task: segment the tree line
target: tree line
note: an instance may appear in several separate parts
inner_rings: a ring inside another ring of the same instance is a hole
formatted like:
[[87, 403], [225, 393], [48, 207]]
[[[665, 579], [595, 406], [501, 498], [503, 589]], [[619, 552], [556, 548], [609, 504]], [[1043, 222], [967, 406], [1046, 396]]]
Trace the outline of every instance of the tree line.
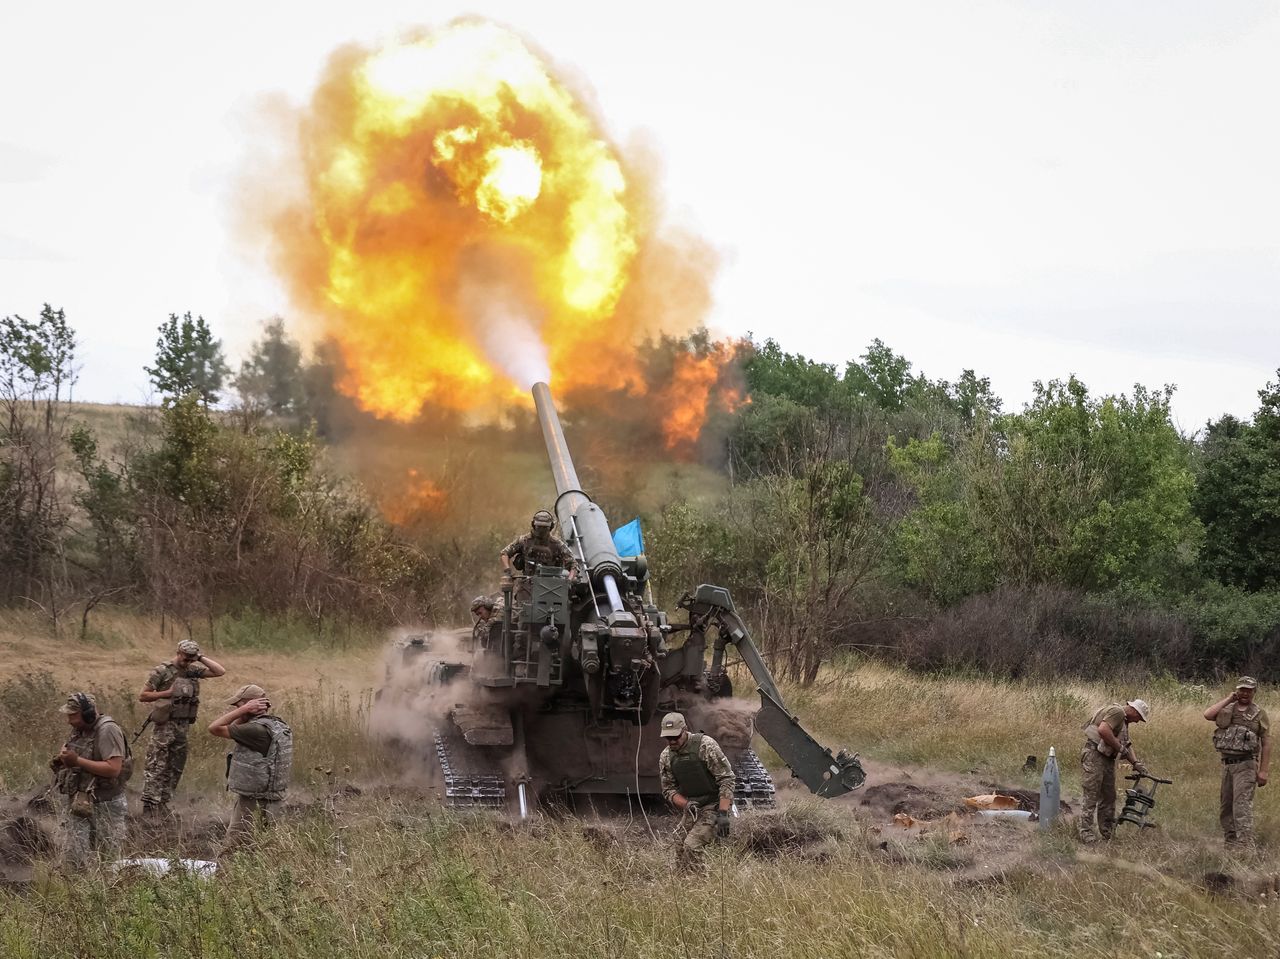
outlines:
[[726, 463], [734, 480], [724, 500], [710, 504], [671, 503], [654, 519], [653, 568], [734, 583], [788, 675], [811, 682], [822, 663], [846, 650], [876, 650], [924, 668], [982, 668], [1007, 673], [1104, 672], [1120, 663], [1189, 676], [1244, 669], [1272, 674], [1280, 644], [1280, 374], [1259, 391], [1260, 406], [1249, 422], [1224, 415], [1193, 436], [1182, 436], [1170, 417], [1171, 387], [1098, 397], [1076, 377], [1035, 383], [1033, 399], [1020, 411], [1006, 411], [987, 380], [966, 369], [955, 382], [928, 379], [879, 340], [843, 369], [790, 354], [771, 339], [742, 352], [752, 402], [738, 411], [730, 428]]
[[[1171, 421], [1172, 387], [1097, 396], [1075, 377], [1038, 383], [1022, 410], [1008, 411], [985, 377], [966, 369], [953, 381], [927, 378], [880, 340], [841, 367], [748, 339], [726, 350], [701, 331], [685, 338], [663, 337], [644, 352], [647, 382], [665, 383], [680, 354], [733, 356], [721, 379], [751, 401], [716, 411], [695, 452], [722, 474], [721, 493], [688, 500], [676, 494], [643, 518], [660, 603], [669, 609], [688, 583], [728, 583], [782, 674], [812, 682], [824, 662], [854, 651], [890, 656], [922, 668], [979, 668], [1011, 675], [1073, 671], [1100, 674], [1121, 664], [1193, 677], [1240, 669], [1271, 675], [1280, 644], [1280, 377], [1259, 389], [1259, 407], [1248, 421], [1225, 415], [1187, 437]], [[39, 609], [57, 630], [86, 629], [93, 610], [104, 603], [129, 603], [169, 616], [187, 628], [235, 607], [307, 617], [318, 625], [351, 616], [378, 623], [453, 621], [462, 594], [492, 579], [492, 544], [511, 533], [483, 525], [447, 538], [391, 526], [356, 484], [325, 469], [322, 456], [337, 421], [352, 416], [334, 390], [338, 364], [323, 344], [309, 360], [273, 317], [235, 372], [203, 317], [171, 314], [158, 328], [154, 359], [144, 367], [160, 401], [127, 417], [126, 435], [106, 441], [68, 411], [78, 371], [76, 334], [63, 313], [47, 305], [36, 319], [0, 319], [0, 604]], [[655, 411], [635, 401], [571, 405], [567, 410], [582, 467], [611, 516], [632, 515], [641, 478], [635, 457], [662, 458]], [[512, 430], [478, 429], [479, 445], [541, 450], [535, 424], [515, 411]]]
[[[127, 418], [127, 435], [108, 453], [92, 429], [69, 414], [69, 398], [79, 372], [76, 335], [62, 312], [47, 305], [34, 321], [13, 315], [0, 320], [0, 603], [40, 610], [59, 634], [70, 626], [86, 631], [92, 611], [105, 601], [139, 604], [191, 629], [229, 609], [242, 608], [307, 616], [320, 630], [328, 619], [359, 616], [386, 623], [427, 616], [436, 564], [431, 556], [399, 537], [358, 489], [320, 467], [322, 445], [305, 404], [308, 371], [279, 319], [271, 321], [234, 377], [217, 340], [202, 317], [171, 315], [159, 328], [154, 360], [145, 369], [161, 401]], [[231, 413], [215, 409], [228, 384], [240, 395]]]

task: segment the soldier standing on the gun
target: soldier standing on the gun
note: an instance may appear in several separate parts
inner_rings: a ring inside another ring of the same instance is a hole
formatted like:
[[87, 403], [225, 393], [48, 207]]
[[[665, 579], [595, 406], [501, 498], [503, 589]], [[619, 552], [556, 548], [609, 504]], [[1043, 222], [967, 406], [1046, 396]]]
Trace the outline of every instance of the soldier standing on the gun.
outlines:
[[476, 618], [473, 625], [472, 642], [472, 651], [481, 651], [488, 648], [494, 611], [494, 601], [486, 595], [476, 596], [470, 607], [472, 615]]
[[735, 776], [728, 759], [714, 739], [704, 734], [689, 734], [684, 716], [680, 713], [669, 713], [662, 720], [660, 735], [669, 741], [659, 760], [659, 777], [664, 798], [683, 813], [677, 833], [676, 865], [686, 870], [700, 863], [704, 848], [716, 838], [728, 838], [730, 826], [730, 814], [735, 788]]
[[185, 640], [179, 643], [174, 660], [158, 665], [149, 676], [139, 696], [141, 702], [155, 704], [148, 719], [154, 726], [145, 761], [145, 777], [142, 795], [144, 817], [159, 817], [167, 812], [167, 805], [180, 780], [187, 759], [189, 729], [197, 714], [199, 701], [199, 679], [223, 676], [226, 671], [223, 666], [203, 655], [195, 641]]
[[1115, 828], [1117, 795], [1115, 768], [1117, 758], [1126, 758], [1137, 773], [1147, 773], [1147, 767], [1136, 756], [1129, 738], [1128, 727], [1130, 723], [1148, 721], [1151, 707], [1140, 698], [1122, 704], [1117, 703], [1099, 708], [1085, 727], [1086, 741], [1081, 758], [1083, 795], [1083, 807], [1078, 822], [1079, 838], [1085, 842], [1096, 842], [1098, 838], [1111, 839]]
[[60, 816], [66, 840], [65, 859], [73, 867], [84, 868], [94, 851], [108, 860], [118, 858], [126, 827], [127, 800], [124, 785], [133, 768], [124, 732], [111, 717], [98, 714], [94, 697], [80, 691], [71, 695], [60, 709], [73, 731], [71, 738], [48, 764], [55, 773], [57, 791], [65, 797]]
[[520, 536], [501, 551], [500, 558], [505, 578], [513, 576], [512, 569], [522, 572], [529, 570], [535, 565], [557, 566], [569, 570], [571, 578], [576, 578], [577, 570], [576, 562], [567, 544], [552, 533], [555, 521], [551, 513], [546, 510], [539, 510], [532, 516], [530, 533]]
[[1268, 714], [1254, 700], [1257, 682], [1253, 677], [1243, 676], [1229, 696], [1205, 710], [1204, 718], [1217, 724], [1212, 738], [1214, 747], [1219, 752], [1223, 766], [1220, 794], [1220, 819], [1226, 844], [1230, 846], [1249, 846], [1254, 842], [1253, 805], [1255, 788], [1264, 787], [1268, 780], [1271, 745]]
[[232, 849], [250, 836], [258, 819], [271, 826], [281, 818], [283, 800], [290, 785], [293, 741], [292, 729], [280, 718], [271, 714], [271, 705], [263, 688], [254, 684], [245, 684], [229, 700], [232, 709], [212, 722], [207, 729], [212, 736], [233, 740], [234, 750], [228, 755], [227, 789], [237, 796], [223, 849]]
[[[539, 510], [532, 516], [530, 533], [519, 537], [501, 551], [500, 558], [504, 573], [504, 583], [513, 577], [512, 569], [529, 574], [535, 565], [560, 567], [568, 570], [570, 581], [576, 580], [578, 572], [576, 562], [567, 544], [553, 534], [554, 518], [548, 510]], [[526, 668], [524, 662], [528, 657], [527, 637], [518, 631], [513, 642], [512, 657], [517, 660], [516, 675], [524, 675]], [[513, 614], [518, 605], [529, 600], [527, 589], [521, 588], [512, 593]]]

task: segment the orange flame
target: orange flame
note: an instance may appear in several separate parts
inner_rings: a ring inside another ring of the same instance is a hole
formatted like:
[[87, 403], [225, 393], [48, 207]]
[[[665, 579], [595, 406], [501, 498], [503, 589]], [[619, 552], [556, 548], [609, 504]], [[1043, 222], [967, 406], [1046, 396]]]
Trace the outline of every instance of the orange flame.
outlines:
[[[716, 258], [701, 243], [676, 242], [656, 229], [660, 205], [637, 170], [628, 166], [574, 95], [518, 36], [487, 21], [467, 20], [370, 50], [347, 48], [335, 54], [300, 126], [305, 196], [269, 216], [277, 263], [296, 301], [340, 351], [344, 369], [337, 386], [367, 412], [402, 421], [415, 420], [428, 405], [492, 415], [528, 398], [528, 386], [545, 378], [563, 395], [598, 386], [645, 393], [637, 345], [646, 333], [687, 331], [701, 322]], [[709, 392], [697, 385], [709, 376], [704, 358], [680, 375], [689, 380], [671, 411], [671, 436], [697, 436]]]
[[665, 391], [664, 404], [668, 412], [663, 422], [663, 439], [668, 450], [686, 449], [699, 439], [714, 397], [714, 404], [724, 411], [731, 413], [749, 400], [738, 387], [722, 382], [733, 357], [732, 346], [716, 342], [704, 356], [688, 353], [677, 356], [671, 378]]
[[432, 480], [420, 476], [417, 469], [412, 468], [407, 471], [403, 488], [384, 498], [381, 504], [382, 514], [392, 523], [399, 526], [407, 526], [424, 519], [437, 518], [445, 513], [447, 506], [447, 494]]

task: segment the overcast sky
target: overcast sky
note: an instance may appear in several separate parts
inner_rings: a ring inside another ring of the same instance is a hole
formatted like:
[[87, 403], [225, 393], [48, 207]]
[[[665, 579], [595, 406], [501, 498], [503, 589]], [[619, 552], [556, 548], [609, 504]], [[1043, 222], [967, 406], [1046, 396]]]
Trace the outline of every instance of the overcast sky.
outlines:
[[143, 399], [156, 326], [170, 312], [202, 312], [237, 358], [264, 316], [290, 310], [273, 278], [231, 232], [229, 192], [252, 149], [249, 130], [264, 95], [305, 103], [332, 49], [472, 13], [491, 16], [524, 32], [594, 95], [596, 110], [619, 143], [644, 142], [662, 158], [671, 216], [707, 237], [725, 256], [711, 326], [721, 332], [774, 336], [789, 350], [842, 364], [879, 336], [930, 376], [949, 378], [974, 367], [1014, 409], [1029, 397], [1031, 380], [1078, 374], [1097, 393], [1176, 383], [1175, 414], [1187, 431], [1226, 411], [1248, 416], [1280, 363], [1280, 136], [1274, 99], [1280, 87], [1280, 4], [1182, 1], [717, 3], [363, 2], [329, 12], [320, 4], [6, 4], [0, 20], [0, 314], [35, 315], [46, 300], [65, 308], [82, 341], [81, 399], [133, 402]]

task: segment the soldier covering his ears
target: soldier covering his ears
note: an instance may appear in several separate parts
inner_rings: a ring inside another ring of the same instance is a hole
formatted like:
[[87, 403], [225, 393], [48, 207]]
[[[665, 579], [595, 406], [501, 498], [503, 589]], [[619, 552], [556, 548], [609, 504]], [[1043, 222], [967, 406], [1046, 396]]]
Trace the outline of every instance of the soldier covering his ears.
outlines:
[[1268, 713], [1254, 701], [1258, 681], [1251, 676], [1242, 676], [1229, 696], [1205, 710], [1203, 718], [1214, 723], [1213, 744], [1220, 756], [1223, 766], [1220, 794], [1220, 820], [1226, 845], [1248, 846], [1254, 842], [1253, 805], [1255, 788], [1264, 787], [1268, 781], [1271, 746]]
[[173, 659], [156, 667], [149, 676], [139, 696], [140, 702], [154, 704], [148, 719], [154, 726], [145, 761], [145, 776], [142, 795], [144, 816], [156, 816], [164, 813], [182, 775], [188, 755], [188, 731], [197, 714], [199, 702], [199, 683], [202, 678], [221, 677], [227, 672], [224, 667], [203, 654], [195, 641], [185, 640], [179, 643]]
[[279, 821], [291, 778], [293, 735], [288, 723], [271, 713], [271, 704], [264, 689], [256, 684], [245, 684], [229, 700], [231, 710], [214, 720], [207, 729], [211, 735], [232, 740], [235, 749], [228, 755], [227, 789], [237, 796], [223, 851], [236, 847], [248, 837], [259, 819], [267, 826]]

